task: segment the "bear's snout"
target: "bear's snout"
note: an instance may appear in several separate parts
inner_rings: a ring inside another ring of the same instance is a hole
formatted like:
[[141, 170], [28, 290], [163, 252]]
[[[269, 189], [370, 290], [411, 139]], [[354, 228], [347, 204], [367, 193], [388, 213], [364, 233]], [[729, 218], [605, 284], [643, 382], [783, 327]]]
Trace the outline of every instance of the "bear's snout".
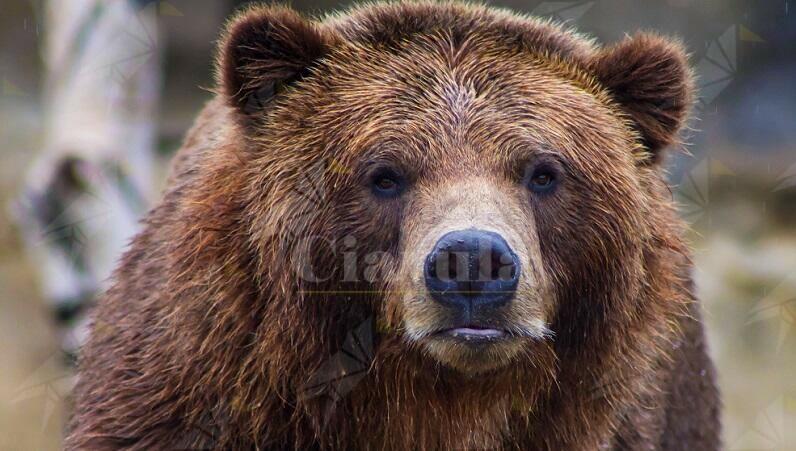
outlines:
[[445, 306], [459, 310], [465, 318], [471, 318], [475, 312], [503, 306], [514, 297], [518, 284], [520, 273], [520, 264], [517, 256], [503, 237], [498, 233], [471, 228], [449, 232], [440, 238], [425, 260], [424, 271], [425, 284], [431, 298]]

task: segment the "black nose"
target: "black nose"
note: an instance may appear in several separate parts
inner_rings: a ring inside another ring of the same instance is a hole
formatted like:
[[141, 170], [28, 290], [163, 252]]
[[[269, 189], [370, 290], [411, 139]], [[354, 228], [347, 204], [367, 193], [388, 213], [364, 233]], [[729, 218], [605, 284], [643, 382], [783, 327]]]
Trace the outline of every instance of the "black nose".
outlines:
[[448, 232], [437, 243], [426, 259], [424, 272], [426, 285], [432, 298], [444, 304], [458, 308], [493, 307], [504, 304], [514, 296], [518, 282], [520, 270], [519, 260], [504, 239], [497, 233], [473, 229]]

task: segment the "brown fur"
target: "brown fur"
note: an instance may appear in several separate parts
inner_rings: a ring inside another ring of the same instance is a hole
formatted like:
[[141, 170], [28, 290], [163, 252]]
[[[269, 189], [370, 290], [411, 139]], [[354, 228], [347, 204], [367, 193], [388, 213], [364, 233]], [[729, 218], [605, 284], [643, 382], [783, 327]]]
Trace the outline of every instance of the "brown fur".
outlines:
[[[114, 284], [96, 310], [93, 332], [81, 358], [75, 411], [67, 443], [69, 449], [155, 448], [284, 449], [718, 449], [718, 398], [690, 280], [690, 261], [659, 165], [661, 148], [675, 139], [691, 98], [690, 74], [680, 46], [653, 35], [640, 35], [607, 49], [551, 24], [479, 6], [450, 3], [371, 4], [313, 23], [282, 7], [251, 7], [232, 20], [219, 51], [219, 94], [202, 112], [175, 161], [168, 190], [116, 271]], [[516, 301], [500, 313], [502, 321], [539, 332], [478, 356], [433, 340], [425, 332], [448, 319], [444, 310], [426, 299], [416, 277], [418, 261], [439, 232], [465, 224], [498, 227], [520, 254], [525, 268]], [[368, 318], [375, 318], [374, 354], [356, 384], [338, 400], [302, 395], [302, 389]], [[400, 166], [411, 184], [400, 198], [375, 199], [362, 184], [375, 164]], [[564, 176], [555, 193], [533, 197], [519, 182], [523, 167], [541, 161], [559, 165]], [[370, 276], [345, 274], [344, 257], [367, 261]], [[300, 275], [308, 265], [318, 274]]]

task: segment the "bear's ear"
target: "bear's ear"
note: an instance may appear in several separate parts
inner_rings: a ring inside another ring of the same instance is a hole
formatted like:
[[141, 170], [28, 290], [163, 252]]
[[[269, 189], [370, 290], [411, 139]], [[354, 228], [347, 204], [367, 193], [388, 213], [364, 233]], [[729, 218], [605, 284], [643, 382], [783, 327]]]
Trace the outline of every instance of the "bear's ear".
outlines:
[[256, 115], [286, 86], [305, 76], [313, 64], [327, 53], [333, 41], [331, 34], [322, 29], [320, 25], [303, 17], [291, 8], [279, 6], [258, 6], [243, 11], [231, 20], [221, 41], [217, 66], [218, 83], [228, 104], [239, 111], [244, 123], [248, 122]]
[[663, 148], [672, 144], [677, 140], [679, 130], [684, 123], [693, 100], [693, 77], [687, 61], [687, 54], [679, 42], [648, 33], [640, 33], [598, 52], [591, 61], [591, 71], [603, 85], [610, 91], [614, 98], [635, 123], [643, 144], [650, 153], [650, 163], [660, 163]]

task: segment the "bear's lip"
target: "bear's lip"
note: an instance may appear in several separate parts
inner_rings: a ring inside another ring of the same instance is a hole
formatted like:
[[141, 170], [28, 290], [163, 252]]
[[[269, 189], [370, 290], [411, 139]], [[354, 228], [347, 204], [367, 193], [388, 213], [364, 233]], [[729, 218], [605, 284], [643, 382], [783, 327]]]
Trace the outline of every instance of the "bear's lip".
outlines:
[[450, 328], [438, 331], [435, 335], [439, 335], [449, 337], [456, 339], [462, 339], [466, 341], [480, 341], [497, 340], [505, 338], [509, 335], [505, 330], [492, 328], [482, 327], [469, 325], [467, 326]]

